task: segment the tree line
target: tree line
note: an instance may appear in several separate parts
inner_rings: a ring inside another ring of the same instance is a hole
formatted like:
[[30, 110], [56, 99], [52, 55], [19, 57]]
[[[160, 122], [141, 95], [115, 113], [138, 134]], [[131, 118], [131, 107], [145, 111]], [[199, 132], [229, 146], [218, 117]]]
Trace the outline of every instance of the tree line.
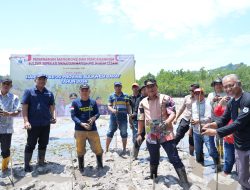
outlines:
[[145, 80], [149, 78], [152, 78], [157, 80], [158, 87], [160, 92], [170, 95], [174, 97], [182, 97], [189, 94], [189, 88], [191, 84], [195, 83], [199, 83], [201, 87], [205, 90], [206, 94], [214, 90], [211, 86], [211, 82], [219, 77], [222, 78], [226, 75], [231, 74], [237, 74], [240, 78], [243, 85], [243, 89], [246, 91], [250, 91], [250, 67], [243, 63], [237, 64], [229, 64], [226, 66], [211, 70], [207, 70], [203, 67], [198, 71], [184, 71], [183, 69], [174, 71], [166, 71], [162, 68], [156, 76], [150, 73], [142, 77], [137, 81], [141, 86]]
[[[203, 67], [198, 71], [188, 71], [190, 70], [184, 71], [183, 69], [174, 71], [166, 71], [163, 69], [156, 75], [149, 73], [147, 75], [143, 76], [137, 81], [141, 87], [146, 79], [151, 78], [156, 79], [158, 84], [159, 90], [162, 94], [163, 93], [170, 95], [174, 97], [182, 97], [189, 94], [189, 88], [191, 84], [195, 83], [199, 83], [201, 87], [205, 90], [206, 94], [214, 90], [211, 86], [211, 82], [219, 77], [223, 78], [222, 77], [228, 74], [232, 74], [232, 73], [236, 74], [240, 77], [243, 87], [244, 91], [250, 91], [250, 66], [243, 63], [237, 64], [229, 64], [225, 66], [215, 69], [211, 70], [207, 70]], [[0, 80], [1, 80], [3, 76], [0, 76]]]

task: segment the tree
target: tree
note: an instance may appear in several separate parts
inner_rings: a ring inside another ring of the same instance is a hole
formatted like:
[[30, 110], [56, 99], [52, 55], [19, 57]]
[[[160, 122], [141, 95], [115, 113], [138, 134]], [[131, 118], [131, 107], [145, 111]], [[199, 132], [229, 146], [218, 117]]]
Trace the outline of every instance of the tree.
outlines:
[[238, 75], [242, 82], [244, 91], [250, 91], [250, 66], [248, 66], [242, 62], [234, 65], [232, 63], [222, 67], [211, 70], [207, 70], [203, 67], [198, 71], [183, 71], [183, 69], [175, 71], [166, 71], [162, 68], [156, 76], [150, 73], [140, 78], [137, 82], [142, 85], [145, 80], [149, 78], [156, 79], [158, 84], [159, 90], [162, 93], [168, 94], [172, 96], [178, 97], [183, 96], [189, 93], [189, 86], [194, 83], [199, 83], [205, 90], [207, 92], [214, 91], [211, 87], [211, 82], [219, 76], [222, 77], [226, 75], [234, 73]]

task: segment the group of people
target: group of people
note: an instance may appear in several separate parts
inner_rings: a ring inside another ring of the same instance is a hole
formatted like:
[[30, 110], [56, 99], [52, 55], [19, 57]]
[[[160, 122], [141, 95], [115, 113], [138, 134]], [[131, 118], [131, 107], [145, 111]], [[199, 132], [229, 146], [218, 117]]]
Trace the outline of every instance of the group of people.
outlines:
[[[217, 135], [216, 137], [207, 135], [204, 135], [202, 130], [205, 130], [204, 125], [208, 123], [215, 122], [220, 119], [224, 112], [227, 104], [234, 96], [231, 91], [223, 88], [223, 81], [220, 77], [211, 83], [211, 87], [213, 87], [214, 91], [208, 94], [206, 99], [204, 89], [200, 88], [199, 84], [192, 84], [190, 87], [190, 95], [188, 95], [184, 98], [184, 102], [179, 111], [174, 122], [174, 124], [183, 112], [183, 118], [180, 120], [178, 128], [177, 128], [175, 140], [176, 140], [176, 146], [184, 136], [187, 131], [189, 131], [189, 146], [190, 154], [193, 155], [195, 149], [196, 161], [204, 165], [204, 159], [203, 146], [204, 142], [209, 154], [212, 158], [216, 167], [216, 172], [221, 171], [221, 164], [220, 159], [224, 154], [224, 161], [225, 161], [223, 169], [225, 175], [226, 175], [232, 172], [232, 169], [235, 162], [235, 157], [234, 138], [232, 133], [228, 135], [222, 139]], [[232, 123], [233, 120], [230, 120], [228, 124]], [[230, 77], [237, 77], [234, 75], [230, 75]], [[191, 124], [191, 127], [188, 126]]]
[[[119, 129], [123, 147], [121, 155], [127, 154], [126, 150], [128, 134], [128, 125], [132, 130], [132, 139], [133, 143], [132, 156], [137, 159], [141, 144], [145, 140], [150, 159], [150, 174], [149, 178], [153, 179], [157, 178], [160, 155], [160, 146], [164, 149], [170, 161], [177, 173], [184, 190], [190, 187], [184, 165], [178, 154], [177, 145], [188, 131], [189, 137], [189, 150], [191, 155], [195, 154], [196, 161], [204, 165], [204, 156], [203, 147], [204, 143], [215, 164], [217, 173], [221, 170], [220, 156], [224, 155], [224, 164], [223, 171], [226, 175], [230, 173], [236, 160], [239, 182], [243, 189], [250, 189], [249, 159], [250, 153], [250, 94], [243, 91], [241, 81], [234, 73], [215, 80], [210, 84], [215, 91], [208, 94], [207, 99], [204, 89], [195, 83], [190, 85], [190, 94], [185, 96], [183, 104], [176, 114], [175, 100], [168, 95], [159, 93], [157, 81], [153, 79], [147, 79], [141, 87], [136, 83], [131, 84], [133, 94], [130, 96], [122, 92], [122, 82], [114, 82], [114, 92], [108, 98], [108, 109], [110, 113], [110, 120], [106, 140], [106, 152], [108, 152], [114, 133]], [[2, 161], [2, 173], [7, 172], [10, 155], [11, 138], [13, 131], [13, 117], [21, 112], [24, 120], [24, 127], [27, 131], [27, 141], [24, 153], [24, 171], [29, 172], [33, 171], [30, 162], [37, 143], [38, 149], [37, 164], [42, 167], [45, 163], [45, 157], [47, 146], [49, 141], [50, 125], [56, 123], [55, 99], [53, 93], [46, 88], [47, 75], [37, 75], [35, 79], [35, 87], [25, 90], [21, 100], [15, 95], [10, 92], [12, 85], [12, 80], [6, 77], [1, 81], [0, 104], [0, 138]], [[72, 103], [69, 108], [71, 117], [75, 124], [75, 130], [76, 148], [80, 173], [84, 171], [84, 156], [86, 152], [86, 140], [90, 145], [91, 149], [96, 155], [98, 169], [103, 168], [103, 151], [95, 122], [100, 116], [96, 100], [90, 98], [91, 89], [88, 84], [81, 84], [79, 88], [79, 98], [76, 93], [72, 95]], [[173, 125], [179, 123], [175, 134]], [[222, 141], [224, 145], [224, 151], [222, 147]]]

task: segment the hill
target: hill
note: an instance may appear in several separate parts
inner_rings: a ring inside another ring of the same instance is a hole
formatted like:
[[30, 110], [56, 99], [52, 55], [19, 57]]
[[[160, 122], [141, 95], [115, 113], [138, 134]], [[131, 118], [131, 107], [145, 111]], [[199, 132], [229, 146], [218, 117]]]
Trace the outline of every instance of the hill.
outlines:
[[160, 92], [168, 94], [175, 97], [181, 97], [189, 93], [189, 86], [194, 83], [198, 83], [204, 88], [207, 93], [213, 91], [211, 87], [211, 82], [218, 77], [222, 77], [226, 75], [234, 73], [238, 75], [242, 82], [244, 91], [250, 91], [250, 66], [243, 63], [235, 64], [230, 63], [228, 65], [210, 70], [206, 70], [203, 66], [199, 71], [186, 71], [182, 70], [170, 71], [166, 71], [163, 69], [156, 75], [149, 73], [138, 80], [137, 81], [141, 86], [146, 78], [153, 78], [157, 80], [158, 85]]

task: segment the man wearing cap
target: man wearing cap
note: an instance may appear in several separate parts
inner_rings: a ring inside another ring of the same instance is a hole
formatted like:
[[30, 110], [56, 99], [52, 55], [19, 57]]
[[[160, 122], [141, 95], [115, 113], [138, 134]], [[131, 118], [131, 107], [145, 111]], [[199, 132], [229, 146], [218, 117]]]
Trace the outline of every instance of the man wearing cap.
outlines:
[[146, 130], [147, 135], [146, 140], [147, 147], [149, 151], [150, 157], [150, 178], [152, 179], [157, 177], [157, 172], [159, 163], [160, 155], [160, 147], [162, 146], [166, 152], [170, 162], [174, 167], [179, 177], [181, 182], [184, 189], [189, 189], [189, 185], [186, 173], [185, 168], [178, 154], [174, 138], [173, 128], [172, 121], [174, 120], [176, 112], [175, 109], [175, 103], [171, 97], [167, 95], [158, 93], [158, 87], [155, 79], [149, 79], [144, 82], [148, 93], [148, 96], [141, 101], [139, 106], [138, 113], [138, 135], [137, 140], [140, 145], [142, 138], [142, 134], [144, 126]]
[[24, 170], [27, 172], [31, 172], [32, 170], [30, 163], [32, 155], [35, 148], [38, 141], [38, 156], [37, 158], [39, 167], [45, 165], [45, 158], [46, 150], [49, 140], [50, 128], [50, 124], [56, 123], [55, 104], [54, 96], [52, 92], [48, 90], [45, 86], [47, 82], [47, 76], [43, 74], [38, 74], [35, 79], [35, 87], [28, 89], [26, 89], [23, 95], [22, 102], [22, 110], [24, 122], [24, 128], [27, 129], [27, 143], [25, 147], [24, 156]]
[[[215, 136], [218, 135], [222, 138], [233, 133], [234, 138], [235, 152], [235, 156], [238, 174], [238, 180], [241, 185], [243, 190], [249, 190], [250, 188], [249, 158], [250, 156], [250, 92], [244, 92], [242, 86], [241, 82], [238, 76], [234, 74], [229, 74], [231, 75], [224, 76], [222, 80], [224, 90], [232, 97], [227, 104], [226, 109], [223, 115], [219, 119], [212, 123], [207, 124], [203, 128], [203, 135]], [[228, 123], [232, 118], [233, 122], [228, 125]]]
[[[133, 93], [130, 97], [129, 95], [129, 101], [131, 108], [132, 115], [131, 113], [130, 115], [130, 119], [131, 117], [132, 123], [129, 125], [133, 125], [131, 126], [132, 130], [134, 127], [138, 128], [137, 126], [138, 124], [137, 119], [135, 115], [135, 105], [136, 101], [140, 96], [139, 91], [140, 87], [139, 87], [138, 83], [133, 83], [132, 85], [132, 89]], [[133, 129], [133, 134], [134, 134], [134, 130]], [[134, 143], [134, 138], [133, 141]]]
[[216, 119], [213, 113], [213, 109], [218, 103], [222, 98], [222, 97], [226, 96], [226, 94], [223, 89], [222, 80], [221, 78], [218, 78], [214, 80], [211, 84], [211, 86], [214, 90], [214, 92], [209, 93], [208, 96], [208, 100], [209, 100], [212, 107], [212, 120], [214, 121]]
[[70, 101], [70, 103], [65, 106], [65, 111], [64, 116], [70, 116], [71, 114], [71, 108], [73, 100], [74, 100], [79, 96], [75, 93], [70, 93], [69, 97]]
[[122, 83], [120, 82], [115, 82], [114, 85], [114, 90], [116, 91], [109, 96], [108, 105], [108, 109], [111, 113], [110, 118], [109, 129], [107, 133], [106, 146], [106, 152], [110, 151], [109, 150], [109, 146], [113, 137], [113, 136], [116, 131], [119, 127], [121, 139], [122, 137], [123, 150], [121, 154], [125, 154], [126, 152], [127, 139], [128, 135], [127, 130], [127, 116], [130, 112], [129, 99], [128, 95], [122, 92]]
[[80, 85], [80, 98], [75, 99], [72, 103], [71, 117], [72, 119], [75, 123], [75, 137], [76, 141], [77, 153], [80, 173], [84, 171], [84, 156], [86, 152], [86, 140], [88, 140], [92, 150], [96, 155], [97, 161], [97, 168], [99, 169], [103, 168], [102, 156], [103, 152], [100, 141], [100, 138], [97, 129], [95, 121], [99, 118], [100, 115], [98, 109], [96, 101], [90, 98], [90, 88], [88, 84], [82, 84], [84, 85]]
[[[211, 105], [211, 121], [214, 121], [219, 118], [219, 117], [215, 115], [214, 111], [215, 107], [219, 104], [219, 102], [222, 98], [226, 96], [226, 94], [223, 89], [222, 80], [219, 76], [218, 78], [213, 81], [212, 80], [211, 87], [212, 87], [214, 91], [208, 94], [208, 99]], [[210, 137], [210, 142], [211, 146], [215, 147], [217, 146], [219, 152], [221, 157], [223, 153], [223, 138], [216, 137], [216, 146], [215, 143], [215, 137]]]
[[193, 129], [193, 134], [195, 151], [196, 161], [202, 164], [204, 164], [203, 150], [203, 144], [204, 142], [208, 150], [209, 155], [213, 158], [214, 164], [218, 166], [219, 160], [219, 156], [216, 148], [213, 143], [212, 145], [210, 142], [210, 137], [206, 135], [202, 136], [201, 133], [202, 127], [207, 123], [211, 122], [211, 106], [208, 100], [207, 102], [205, 98], [205, 93], [203, 89], [202, 88], [198, 88], [194, 90], [194, 94], [196, 101], [192, 103], [192, 112], [191, 125]]
[[[190, 130], [189, 127], [191, 116], [192, 103], [195, 101], [194, 92], [195, 89], [199, 88], [199, 84], [194, 84], [190, 85], [190, 94], [184, 97], [184, 101], [176, 117], [173, 122], [175, 124], [176, 124], [178, 119], [183, 112], [184, 112], [183, 117], [180, 121], [176, 131], [175, 141], [177, 145], [184, 136], [187, 131]], [[189, 140], [189, 150], [191, 155], [193, 155], [194, 149], [194, 144], [193, 140], [192, 133], [190, 133]]]
[[11, 93], [10, 94], [10, 90], [12, 87], [12, 80], [8, 78], [4, 78], [1, 82], [0, 101], [0, 140], [1, 154], [3, 159], [2, 162], [2, 174], [4, 175], [8, 169], [8, 165], [10, 158], [10, 151], [11, 141], [13, 130], [13, 116], [15, 116], [19, 114], [21, 110], [20, 108], [20, 104], [18, 96]]
[[139, 92], [140, 96], [141, 97], [137, 98], [135, 105], [134, 111], [133, 115], [134, 114], [137, 121], [137, 125], [136, 132], [137, 133], [133, 134], [133, 138], [135, 138], [134, 142], [132, 155], [134, 160], [136, 160], [137, 159], [140, 147], [145, 138], [145, 128], [143, 128], [143, 130], [141, 134], [142, 138], [142, 140], [139, 145], [136, 139], [137, 138], [138, 132], [138, 120], [137, 120], [139, 104], [140, 104], [141, 100], [145, 98], [146, 96], [147, 98], [147, 93], [146, 86], [144, 85], [140, 88]]
[[138, 129], [138, 125], [137, 116], [135, 110], [135, 105], [138, 98], [140, 98], [139, 90], [140, 88], [138, 84], [137, 83], [133, 83], [132, 85], [132, 89], [133, 93], [129, 98], [129, 100], [131, 108], [131, 112], [132, 112], [129, 116], [130, 122], [130, 126], [132, 130], [133, 138], [132, 137], [132, 141], [134, 144], [136, 140], [136, 136]]

